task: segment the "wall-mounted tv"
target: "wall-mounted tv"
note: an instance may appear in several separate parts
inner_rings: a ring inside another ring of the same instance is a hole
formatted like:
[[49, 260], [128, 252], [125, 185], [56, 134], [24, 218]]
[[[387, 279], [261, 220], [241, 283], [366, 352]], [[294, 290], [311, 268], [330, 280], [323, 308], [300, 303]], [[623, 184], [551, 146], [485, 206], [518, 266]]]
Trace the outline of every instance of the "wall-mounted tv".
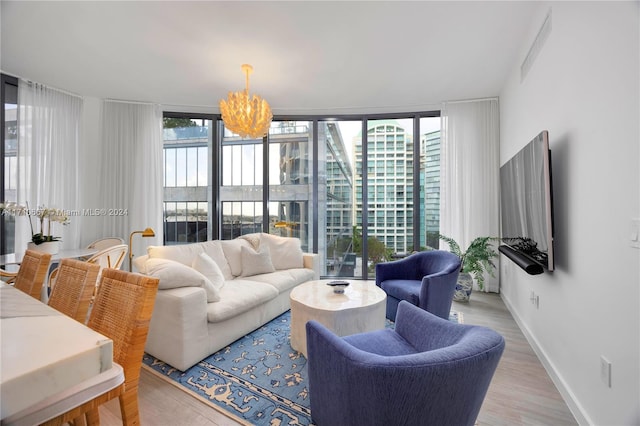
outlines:
[[545, 129], [500, 168], [502, 244], [499, 248], [500, 252], [512, 260], [529, 274], [540, 274], [545, 270], [552, 271], [554, 267], [553, 238], [553, 211], [551, 165], [551, 153], [549, 147], [548, 133]]

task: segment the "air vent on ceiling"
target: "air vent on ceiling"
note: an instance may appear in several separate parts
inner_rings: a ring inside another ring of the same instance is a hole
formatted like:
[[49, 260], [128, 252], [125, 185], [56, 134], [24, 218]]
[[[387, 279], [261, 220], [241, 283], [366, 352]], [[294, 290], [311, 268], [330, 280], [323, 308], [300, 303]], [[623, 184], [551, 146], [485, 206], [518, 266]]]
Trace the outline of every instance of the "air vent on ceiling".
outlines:
[[526, 57], [521, 66], [521, 82], [523, 81], [531, 68], [535, 60], [542, 48], [552, 29], [551, 9], [550, 9], [533, 43], [528, 52]]

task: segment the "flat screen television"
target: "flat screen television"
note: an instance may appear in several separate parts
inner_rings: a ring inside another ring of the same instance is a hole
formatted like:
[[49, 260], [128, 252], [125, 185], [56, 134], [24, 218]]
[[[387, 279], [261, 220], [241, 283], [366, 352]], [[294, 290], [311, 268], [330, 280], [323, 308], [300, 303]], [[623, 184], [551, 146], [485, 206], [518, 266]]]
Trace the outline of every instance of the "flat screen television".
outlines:
[[545, 130], [540, 133], [500, 168], [501, 221], [502, 233], [502, 243], [498, 250], [531, 275], [540, 274], [545, 270], [554, 271], [553, 236], [553, 215], [551, 153], [549, 146], [548, 132]]

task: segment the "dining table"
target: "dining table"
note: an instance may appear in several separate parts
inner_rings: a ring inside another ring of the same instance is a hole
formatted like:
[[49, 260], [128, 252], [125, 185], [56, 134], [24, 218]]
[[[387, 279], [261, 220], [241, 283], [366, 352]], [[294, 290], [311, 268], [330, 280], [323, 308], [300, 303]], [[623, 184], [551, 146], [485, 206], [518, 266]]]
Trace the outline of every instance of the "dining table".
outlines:
[[[85, 393], [82, 398], [92, 398], [101, 394], [105, 386], [109, 389], [125, 379], [121, 373], [116, 379], [110, 372], [118, 365], [113, 362], [113, 340], [37, 300], [10, 285], [0, 282], [0, 424], [27, 424], [33, 422], [39, 423], [59, 413], [52, 411], [43, 417], [42, 413], [56, 400], [56, 395], [67, 393], [67, 398], [82, 389]], [[99, 385], [87, 390], [82, 384], [92, 380]], [[39, 415], [32, 420], [24, 421], [35, 413]], [[112, 383], [102, 384], [109, 379]], [[66, 410], [63, 404], [61, 409]]]
[[[89, 248], [78, 248], [74, 249], [62, 249], [51, 256], [49, 274], [54, 269], [61, 259], [67, 258], [82, 259], [86, 259], [99, 251], [97, 249]], [[8, 265], [13, 266], [17, 269], [21, 262], [24, 255], [24, 251], [23, 253], [11, 253], [0, 255], [0, 268], [4, 268]], [[48, 301], [49, 295], [48, 277], [43, 286], [41, 292], [41, 301], [45, 303]]]
[[[52, 263], [56, 263], [65, 258], [81, 258], [88, 257], [98, 252], [98, 249], [82, 248], [78, 248], [74, 249], [62, 249], [52, 255], [51, 260]], [[24, 253], [7, 253], [9, 254], [0, 255], [0, 266], [9, 265], [18, 265], [21, 263]]]

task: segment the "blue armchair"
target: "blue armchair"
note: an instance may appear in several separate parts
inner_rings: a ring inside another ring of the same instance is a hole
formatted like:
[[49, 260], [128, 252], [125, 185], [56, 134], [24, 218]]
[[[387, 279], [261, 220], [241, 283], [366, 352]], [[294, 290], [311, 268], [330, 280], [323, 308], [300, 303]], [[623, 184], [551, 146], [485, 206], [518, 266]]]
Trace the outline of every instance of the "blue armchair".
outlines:
[[382, 288], [387, 294], [387, 304], [386, 317], [390, 320], [395, 320], [398, 304], [401, 300], [405, 300], [444, 319], [448, 319], [456, 283], [461, 265], [460, 257], [447, 251], [433, 250], [415, 253], [403, 259], [396, 261], [376, 264], [376, 285]]
[[310, 404], [313, 421], [319, 426], [339, 425], [343, 426], [434, 425], [473, 425], [476, 419], [505, 345], [503, 337], [494, 331], [485, 327], [459, 324], [439, 318], [402, 300], [399, 305], [395, 328], [339, 337], [316, 321], [309, 321], [306, 326], [307, 338]]

